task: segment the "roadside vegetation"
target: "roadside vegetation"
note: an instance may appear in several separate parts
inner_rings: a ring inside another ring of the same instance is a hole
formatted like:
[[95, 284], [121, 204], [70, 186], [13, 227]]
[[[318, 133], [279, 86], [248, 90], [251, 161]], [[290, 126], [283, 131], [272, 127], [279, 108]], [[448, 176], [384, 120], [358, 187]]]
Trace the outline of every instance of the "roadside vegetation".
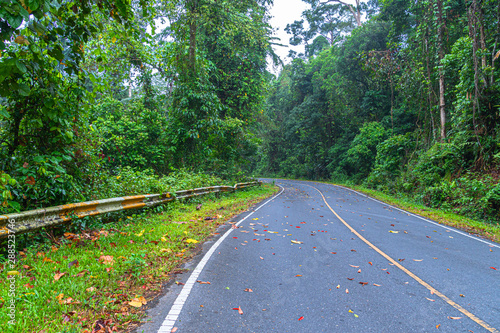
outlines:
[[[253, 164], [258, 175], [330, 181], [359, 186], [421, 205], [427, 210], [434, 209], [463, 216], [461, 224], [467, 229], [478, 229], [469, 223], [473, 219], [484, 225], [484, 230], [497, 230], [500, 222], [500, 24], [500, 3], [496, 1], [461, 1], [435, 0], [406, 2], [393, 0], [357, 2], [359, 6], [344, 6], [338, 1], [323, 2], [303, 0], [311, 6], [303, 14], [303, 20], [289, 23], [288, 29], [292, 36], [289, 43], [305, 45], [304, 54], [292, 54], [293, 60], [272, 83], [260, 131], [263, 140]], [[365, 15], [366, 21], [357, 20]]]
[[[0, 282], [0, 331], [5, 332], [65, 332], [130, 331], [140, 323], [148, 303], [160, 295], [167, 282], [175, 278], [175, 273], [182, 271], [181, 265], [199, 252], [201, 244], [208, 238], [215, 235], [218, 227], [256, 203], [276, 192], [275, 186], [265, 184], [223, 195], [219, 199], [212, 195], [194, 200], [169, 203], [160, 213], [150, 209], [134, 213], [116, 214], [107, 221], [93, 218], [78, 222], [71, 228], [64, 227], [30, 236], [31, 244], [19, 249], [18, 261], [14, 270], [8, 269], [1, 263]], [[16, 309], [17, 325], [9, 325], [5, 303], [7, 299], [9, 283], [6, 278], [8, 270], [17, 272]]]

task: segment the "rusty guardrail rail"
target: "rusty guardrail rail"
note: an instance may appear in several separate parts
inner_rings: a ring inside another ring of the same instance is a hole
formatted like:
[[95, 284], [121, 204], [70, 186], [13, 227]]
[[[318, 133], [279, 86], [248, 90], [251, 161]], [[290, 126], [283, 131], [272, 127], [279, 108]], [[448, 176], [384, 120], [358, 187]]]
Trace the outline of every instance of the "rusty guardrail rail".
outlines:
[[0, 239], [5, 238], [10, 233], [18, 234], [64, 223], [79, 218], [132, 209], [155, 206], [179, 199], [189, 198], [219, 192], [228, 192], [252, 186], [260, 185], [259, 181], [247, 183], [239, 183], [232, 186], [216, 186], [177, 191], [173, 193], [139, 195], [105, 199], [100, 200], [69, 204], [4, 215], [0, 215]]

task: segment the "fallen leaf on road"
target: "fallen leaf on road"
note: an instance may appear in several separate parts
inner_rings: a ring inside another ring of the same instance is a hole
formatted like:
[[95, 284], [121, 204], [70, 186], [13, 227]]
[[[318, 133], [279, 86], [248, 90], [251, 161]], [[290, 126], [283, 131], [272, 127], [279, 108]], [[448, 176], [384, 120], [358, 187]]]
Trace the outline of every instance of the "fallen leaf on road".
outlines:
[[184, 283], [177, 281], [174, 282], [178, 285], [186, 285]]
[[248, 292], [253, 292], [253, 290], [249, 288], [247, 288], [243, 291]]
[[363, 286], [367, 285], [369, 283], [367, 282], [359, 282], [359, 284], [361, 284]]
[[423, 261], [423, 259], [414, 259], [412, 260], [418, 262]]
[[340, 287], [340, 285], [337, 285], [336, 289], [339, 289]]
[[258, 220], [260, 218], [254, 218], [251, 220]]
[[171, 333], [173, 333], [177, 332], [178, 328], [177, 327], [173, 327], [175, 328], [172, 328]]
[[356, 250], [352, 249], [351, 248], [351, 252], [356, 252]]
[[426, 297], [426, 299], [432, 302], [435, 302], [435, 300], [431, 299]]
[[372, 262], [367, 262], [371, 265], [373, 265]]
[[381, 285], [374, 283], [372, 284], [375, 286], [380, 287]]
[[490, 267], [491, 269], [496, 270], [498, 270], [494, 267]]
[[463, 318], [461, 317], [454, 317], [448, 316], [448, 319], [457, 320]]
[[233, 308], [233, 310], [237, 310], [240, 315], [244, 314], [243, 313], [243, 312], [241, 308], [242, 307], [237, 307], [239, 308]]
[[355, 278], [347, 278], [347, 279], [351, 281]]
[[349, 294], [349, 290], [347, 289], [345, 290], [346, 294]]
[[302, 315], [299, 319], [298, 317], [298, 321], [300, 321], [304, 319], [304, 317]]
[[359, 266], [352, 265], [348, 265], [355, 268], [359, 268]]
[[297, 244], [303, 244], [303, 242], [301, 241], [291, 240], [292, 243]]
[[196, 281], [200, 284], [211, 284], [211, 283], [207, 281], [202, 281], [198, 280]]
[[466, 297], [462, 294], [458, 295], [461, 297]]
[[297, 275], [294, 277], [302, 277], [302, 275]]
[[439, 328], [441, 325], [439, 323], [437, 326], [436, 324], [436, 329], [440, 329]]
[[399, 233], [399, 231], [397, 231], [389, 230], [390, 233]]
[[337, 252], [330, 252], [333, 254], [337, 254]]
[[361, 273], [361, 269], [360, 268], [357, 272], [357, 273]]
[[260, 256], [260, 259], [263, 260], [264, 260], [264, 258]]

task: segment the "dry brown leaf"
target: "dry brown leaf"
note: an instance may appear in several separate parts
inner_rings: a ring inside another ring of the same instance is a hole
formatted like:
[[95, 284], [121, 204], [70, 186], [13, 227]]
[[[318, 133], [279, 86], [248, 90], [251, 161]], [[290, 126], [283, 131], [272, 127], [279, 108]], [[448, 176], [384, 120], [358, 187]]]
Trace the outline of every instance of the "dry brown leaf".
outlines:
[[432, 302], [435, 302], [435, 300], [431, 299], [426, 297], [426, 299]]
[[361, 269], [360, 268], [357, 272], [357, 273], [361, 273]]
[[448, 316], [448, 319], [457, 320], [461, 319], [463, 317], [454, 317]]
[[101, 255], [99, 258], [99, 262], [103, 263], [104, 264], [108, 264], [113, 265], [114, 263], [114, 261], [113, 256], [107, 255]]
[[67, 274], [67, 272], [62, 272], [64, 273], [56, 273], [54, 276], [54, 281], [58, 281], [61, 277]]
[[352, 265], [348, 265], [355, 268], [359, 268], [359, 266]]
[[248, 292], [253, 292], [253, 290], [249, 288], [247, 288], [243, 291]]
[[372, 284], [375, 286], [380, 287], [381, 285], [374, 283]]

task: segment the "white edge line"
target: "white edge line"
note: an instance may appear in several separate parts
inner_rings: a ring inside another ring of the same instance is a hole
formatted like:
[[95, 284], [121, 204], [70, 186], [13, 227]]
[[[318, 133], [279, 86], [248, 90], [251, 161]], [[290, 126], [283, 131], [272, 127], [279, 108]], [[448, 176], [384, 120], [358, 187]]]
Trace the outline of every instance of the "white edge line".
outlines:
[[377, 202], [393, 208], [400, 211], [412, 216], [420, 219], [424, 221], [435, 225], [454, 232], [489, 245], [489, 246], [494, 247], [500, 248], [500, 246], [490, 242], [471, 235], [465, 233], [455, 229], [451, 227], [446, 226], [425, 218], [416, 214], [409, 212], [389, 204], [359, 192], [343, 186], [339, 185], [323, 183], [322, 184], [330, 185], [348, 190], [356, 193], [367, 198]]
[[[209, 250], [195, 268], [179, 294], [162, 324], [158, 331], [160, 333], [167, 333], [171, 332], [186, 301], [193, 287], [207, 262], [219, 246], [234, 229], [230, 228]], [[282, 186], [276, 185], [281, 188], [281, 191], [261, 205], [242, 219], [236, 223], [236, 227], [239, 225], [265, 205], [283, 193], [284, 189]]]

